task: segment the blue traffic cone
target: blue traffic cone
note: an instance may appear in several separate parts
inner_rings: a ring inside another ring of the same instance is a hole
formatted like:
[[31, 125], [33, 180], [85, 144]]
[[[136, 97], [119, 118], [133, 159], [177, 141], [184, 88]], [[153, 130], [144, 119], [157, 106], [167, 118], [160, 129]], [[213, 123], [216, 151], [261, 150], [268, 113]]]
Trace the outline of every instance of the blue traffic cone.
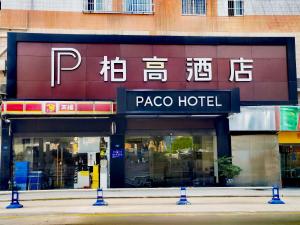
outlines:
[[108, 204], [108, 203], [104, 201], [103, 195], [103, 191], [100, 187], [100, 189], [97, 189], [97, 199], [95, 203], [94, 202], [93, 206], [107, 206]]
[[180, 190], [180, 198], [178, 202], [175, 204], [180, 205], [190, 205], [191, 203], [187, 200], [186, 193], [186, 189], [185, 187], [181, 187]]
[[272, 189], [272, 199], [269, 201], [267, 202], [270, 204], [285, 204], [285, 202], [280, 199], [279, 194], [279, 187], [277, 186], [273, 186]]
[[19, 195], [18, 190], [17, 188], [13, 186], [12, 191], [12, 196], [10, 205], [7, 206], [6, 209], [10, 209], [21, 208], [24, 206], [20, 204], [19, 201]]

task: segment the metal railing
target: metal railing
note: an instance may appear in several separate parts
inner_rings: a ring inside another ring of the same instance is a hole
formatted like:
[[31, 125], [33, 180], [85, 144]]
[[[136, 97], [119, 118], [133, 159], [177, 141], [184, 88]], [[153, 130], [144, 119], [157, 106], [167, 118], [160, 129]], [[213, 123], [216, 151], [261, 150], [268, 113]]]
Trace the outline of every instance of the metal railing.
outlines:
[[115, 13], [134, 14], [153, 14], [154, 12], [154, 7], [153, 0], [83, 0], [83, 12], [88, 13]]

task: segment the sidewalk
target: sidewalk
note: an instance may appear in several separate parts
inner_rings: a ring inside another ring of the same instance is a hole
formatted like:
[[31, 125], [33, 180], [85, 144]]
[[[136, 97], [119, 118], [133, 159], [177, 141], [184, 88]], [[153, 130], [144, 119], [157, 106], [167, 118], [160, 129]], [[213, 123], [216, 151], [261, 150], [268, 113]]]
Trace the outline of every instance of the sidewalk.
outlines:
[[290, 197], [282, 198], [286, 204], [282, 205], [271, 205], [267, 203], [271, 198], [265, 197], [248, 198], [246, 197], [237, 197], [227, 198], [223, 197], [199, 198], [194, 197], [188, 199], [192, 204], [183, 206], [175, 205], [179, 198], [135, 198], [127, 199], [121, 198], [105, 199], [109, 206], [92, 206], [96, 199], [84, 199], [62, 200], [50, 200], [46, 201], [42, 200], [30, 201], [19, 201], [25, 208], [17, 209], [4, 209], [10, 202], [0, 202], [0, 221], [2, 216], [9, 215], [21, 216], [22, 215], [43, 215], [86, 214], [94, 214], [98, 213], [105, 214], [159, 214], [182, 213], [211, 213], [215, 212], [222, 213], [233, 213], [246, 212], [250, 213], [277, 212], [290, 212], [299, 214], [299, 220], [300, 218], [300, 197]]
[[[280, 193], [283, 195], [282, 200], [287, 204], [281, 205], [271, 205], [267, 203], [271, 198], [271, 188], [188, 188], [187, 194], [191, 205], [180, 206], [175, 204], [179, 199], [179, 188], [155, 189], [113, 189], [105, 190], [104, 197], [109, 206], [92, 206], [96, 201], [96, 190], [66, 190], [34, 191], [20, 192], [20, 203], [25, 207], [20, 209], [8, 209], [4, 208], [10, 203], [10, 192], [0, 192], [0, 225], [13, 225], [17, 224], [32, 225], [39, 225], [44, 224], [51, 225], [90, 224], [113, 225], [119, 224], [123, 225], [181, 224], [185, 224], [188, 220], [189, 224], [196, 224], [206, 218], [210, 221], [218, 219], [222, 222], [212, 223], [200, 223], [203, 224], [228, 224], [232, 225], [245, 224], [249, 225], [249, 223], [243, 223], [244, 220], [255, 221], [259, 218], [263, 217], [269, 221], [287, 221], [292, 220], [298, 223], [281, 223], [279, 224], [300, 224], [300, 190], [296, 189], [285, 189]], [[223, 223], [224, 219], [231, 220], [236, 220], [236, 223]], [[267, 223], [259, 223], [265, 225], [278, 223], [265, 222]], [[194, 223], [190, 223], [193, 219], [198, 220]], [[254, 222], [250, 224], [258, 224]]]
[[[190, 197], [271, 197], [272, 194], [271, 187], [201, 187], [199, 188], [187, 188], [187, 196]], [[26, 191], [20, 191], [20, 199], [24, 201], [25, 200], [47, 200], [80, 199], [95, 199], [96, 194], [96, 190], [86, 189], [63, 189], [61, 190], [48, 190]], [[140, 189], [110, 189], [104, 190], [104, 194], [105, 198], [177, 198], [179, 195], [179, 188], [144, 188]], [[300, 197], [300, 188], [287, 188], [283, 189], [280, 189], [280, 195], [284, 197]], [[0, 202], [6, 202], [10, 200], [11, 196], [11, 191], [2, 191], [0, 194]]]

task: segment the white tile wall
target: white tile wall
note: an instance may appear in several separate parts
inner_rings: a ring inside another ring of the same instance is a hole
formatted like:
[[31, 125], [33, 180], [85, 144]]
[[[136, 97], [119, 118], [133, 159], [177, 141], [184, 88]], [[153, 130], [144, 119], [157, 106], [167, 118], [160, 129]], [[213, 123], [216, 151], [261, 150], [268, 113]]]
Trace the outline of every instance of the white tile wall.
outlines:
[[[300, 15], [300, 0], [244, 0], [245, 11], [245, 15]], [[70, 11], [79, 12], [83, 10], [83, 0], [2, 0], [2, 9], [29, 9], [51, 11]], [[228, 16], [228, 0], [218, 0], [218, 16]]]
[[[300, 0], [244, 0], [244, 15], [300, 15]], [[228, 0], [218, 0], [218, 15], [221, 16], [227, 16], [228, 14]]]
[[300, 1], [298, 0], [249, 0], [245, 0], [245, 15], [300, 15]]
[[218, 10], [218, 16], [228, 16], [228, 0], [218, 0], [217, 4]]
[[83, 10], [83, 0], [2, 0], [2, 8], [5, 9], [17, 9], [26, 10], [31, 9], [35, 10], [56, 11], [68, 11], [79, 12]]

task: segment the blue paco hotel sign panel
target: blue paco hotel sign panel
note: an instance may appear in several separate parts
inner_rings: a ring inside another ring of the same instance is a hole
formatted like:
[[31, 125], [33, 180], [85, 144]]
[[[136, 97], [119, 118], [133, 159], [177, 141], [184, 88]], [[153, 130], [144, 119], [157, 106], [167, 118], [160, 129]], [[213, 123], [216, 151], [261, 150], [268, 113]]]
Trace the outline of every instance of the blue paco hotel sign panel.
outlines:
[[219, 114], [235, 112], [234, 113], [240, 112], [240, 100], [239, 89], [225, 90], [217, 90], [213, 91], [207, 90], [128, 90], [122, 88], [118, 89], [117, 103], [118, 107], [117, 112], [120, 114], [144, 115], [163, 114]]

